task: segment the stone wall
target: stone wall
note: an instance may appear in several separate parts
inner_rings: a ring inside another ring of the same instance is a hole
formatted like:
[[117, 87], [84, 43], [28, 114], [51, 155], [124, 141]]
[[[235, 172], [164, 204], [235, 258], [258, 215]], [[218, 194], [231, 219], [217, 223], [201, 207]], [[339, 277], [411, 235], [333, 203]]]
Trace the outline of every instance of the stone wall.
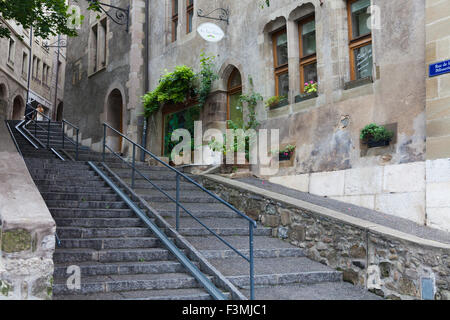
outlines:
[[417, 162], [395, 165], [376, 166], [329, 172], [325, 172], [297, 175], [270, 177], [268, 181], [301, 191], [330, 198], [407, 219], [419, 224], [428, 226], [450, 232], [450, 201], [448, 195], [450, 191], [450, 159], [440, 159], [423, 162]]
[[[450, 73], [434, 77], [428, 78], [426, 82], [427, 91], [426, 98], [427, 126], [427, 140], [426, 144], [427, 154], [427, 159], [434, 159], [450, 157]], [[450, 60], [450, 0], [426, 0], [426, 65], [443, 61]]]
[[339, 270], [343, 271], [344, 280], [354, 284], [363, 286], [381, 296], [390, 299], [421, 299], [421, 279], [430, 279], [435, 285], [435, 299], [450, 300], [450, 245], [419, 238], [388, 228], [298, 200], [224, 178], [215, 176], [202, 176], [201, 180], [204, 185], [215, 193], [267, 227], [272, 227], [273, 236], [289, 242], [303, 249], [309, 258]]
[[55, 246], [55, 223], [31, 177], [22, 158], [16, 150], [4, 123], [0, 123], [0, 300], [9, 299], [52, 299], [52, 280], [54, 266], [52, 258]]

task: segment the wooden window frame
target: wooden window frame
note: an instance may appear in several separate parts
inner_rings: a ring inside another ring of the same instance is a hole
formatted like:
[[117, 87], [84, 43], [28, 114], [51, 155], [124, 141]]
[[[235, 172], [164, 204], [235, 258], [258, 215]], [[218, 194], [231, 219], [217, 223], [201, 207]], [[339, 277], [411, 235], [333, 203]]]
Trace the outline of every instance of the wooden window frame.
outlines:
[[287, 34], [287, 30], [288, 29], [284, 28], [280, 30], [273, 33], [272, 36], [273, 51], [274, 59], [274, 66], [275, 88], [275, 95], [279, 97], [279, 77], [289, 72], [288, 67], [289, 63], [287, 61], [286, 63], [282, 65], [278, 65], [277, 46], [277, 38], [282, 34]]
[[[230, 97], [235, 94], [241, 92], [241, 95], [243, 91], [242, 80], [242, 76], [237, 68], [235, 68], [230, 75], [228, 80], [227, 89], [227, 129], [228, 127], [228, 120], [232, 120], [230, 118], [231, 113], [230, 110]], [[234, 87], [231, 87], [231, 82], [233, 78], [233, 76], [238, 72], [240, 77], [241, 75], [241, 84]]]
[[300, 92], [303, 93], [305, 92], [304, 86], [305, 82], [305, 77], [304, 70], [307, 66], [312, 64], [317, 63], [317, 52], [309, 55], [304, 56], [303, 53], [303, 42], [302, 31], [303, 25], [307, 23], [315, 20], [315, 16], [313, 13], [313, 15], [306, 17], [302, 19], [298, 22], [299, 42], [300, 70]]
[[[194, 12], [194, 0], [192, 2], [192, 4], [189, 4], [189, 1], [191, 0], [186, 0], [186, 33], [188, 34], [192, 32], [192, 30], [189, 30], [189, 27], [192, 22], [191, 19], [190, 14]], [[192, 15], [192, 19], [193, 21], [193, 17]], [[192, 25], [193, 27], [193, 24]]]
[[172, 29], [172, 42], [174, 42], [177, 40], [178, 36], [177, 30], [179, 22], [178, 6], [176, 6], [176, 1], [174, 0], [172, 0], [172, 15], [171, 19]]
[[351, 78], [352, 81], [356, 80], [355, 57], [355, 51], [360, 48], [368, 45], [372, 44], [372, 32], [368, 33], [355, 38], [353, 36], [353, 22], [351, 9], [351, 5], [358, 0], [347, 0], [347, 14], [348, 18], [349, 46], [349, 50]]

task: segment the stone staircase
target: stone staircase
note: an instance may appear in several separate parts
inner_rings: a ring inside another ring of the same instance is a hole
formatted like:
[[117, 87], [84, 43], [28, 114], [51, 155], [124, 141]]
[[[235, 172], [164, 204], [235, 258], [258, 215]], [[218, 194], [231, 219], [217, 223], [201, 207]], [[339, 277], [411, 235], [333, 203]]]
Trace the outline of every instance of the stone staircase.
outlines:
[[[55, 250], [54, 299], [210, 299], [210, 296], [160, 242], [144, 224], [84, 161], [102, 161], [102, 155], [85, 149], [80, 150], [78, 162], [63, 162], [48, 150], [34, 148], [14, 129], [14, 134], [34, 180], [56, 222], [58, 235], [62, 245]], [[254, 246], [256, 299], [377, 299], [376, 296], [342, 281], [342, 273], [306, 258], [302, 249], [272, 237], [270, 229], [259, 225], [255, 232]], [[181, 203], [206, 225], [244, 254], [249, 254], [248, 222], [191, 184], [181, 181]], [[218, 270], [245, 295], [249, 296], [249, 264], [181, 210], [180, 233]], [[162, 216], [171, 225], [175, 228], [175, 204], [136, 173], [135, 192]], [[175, 174], [165, 167], [152, 167], [139, 162], [138, 169], [162, 189], [174, 197], [176, 190]], [[124, 183], [131, 184], [131, 169], [112, 155], [107, 155], [107, 165]], [[67, 267], [77, 265], [81, 270], [81, 290], [75, 291], [67, 289]], [[56, 150], [63, 134], [56, 124], [52, 125], [52, 138]], [[74, 148], [67, 143], [65, 150], [74, 156]], [[37, 131], [37, 136], [44, 142], [44, 132]]]

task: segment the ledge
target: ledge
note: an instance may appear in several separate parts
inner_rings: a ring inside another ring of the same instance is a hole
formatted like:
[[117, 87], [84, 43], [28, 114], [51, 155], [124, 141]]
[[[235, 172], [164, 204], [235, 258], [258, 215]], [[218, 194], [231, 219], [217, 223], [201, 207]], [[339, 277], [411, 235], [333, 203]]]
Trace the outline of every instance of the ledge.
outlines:
[[305, 209], [322, 216], [333, 219], [364, 229], [380, 234], [402, 240], [425, 246], [448, 250], [450, 250], [450, 244], [443, 243], [433, 240], [426, 239], [384, 226], [372, 222], [346, 215], [340, 212], [316, 205], [284, 195], [253, 186], [249, 184], [219, 176], [213, 175], [202, 175], [205, 177], [214, 181], [242, 190], [258, 194], [264, 197], [271, 198], [277, 201], [300, 208]]

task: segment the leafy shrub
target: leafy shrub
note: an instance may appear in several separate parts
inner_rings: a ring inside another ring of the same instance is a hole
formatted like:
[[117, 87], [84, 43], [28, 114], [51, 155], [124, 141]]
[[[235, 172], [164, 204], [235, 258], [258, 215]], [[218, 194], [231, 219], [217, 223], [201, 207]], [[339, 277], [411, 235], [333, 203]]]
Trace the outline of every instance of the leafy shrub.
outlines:
[[378, 126], [377, 124], [373, 123], [368, 125], [363, 129], [361, 131], [360, 138], [365, 142], [371, 141], [375, 142], [386, 141], [391, 141], [394, 135], [395, 134], [391, 131], [387, 130], [384, 126]]

